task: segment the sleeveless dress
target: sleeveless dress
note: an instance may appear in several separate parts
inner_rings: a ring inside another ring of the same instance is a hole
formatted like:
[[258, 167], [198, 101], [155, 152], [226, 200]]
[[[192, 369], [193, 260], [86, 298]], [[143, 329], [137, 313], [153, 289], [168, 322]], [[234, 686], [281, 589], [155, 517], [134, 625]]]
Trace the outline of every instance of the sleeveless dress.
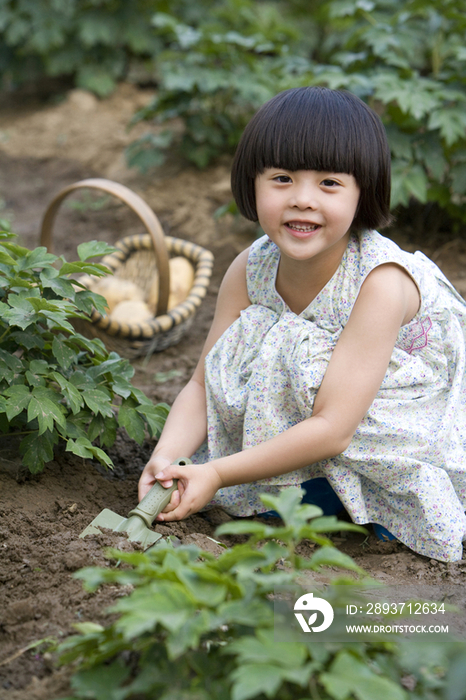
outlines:
[[338, 456], [289, 473], [251, 483], [220, 489], [208, 506], [220, 505], [231, 515], [244, 516], [267, 511], [258, 496], [262, 493], [278, 494], [281, 489], [325, 476], [355, 524], [377, 523], [388, 529], [396, 538], [420, 554], [448, 562], [462, 558], [462, 542], [466, 535], [466, 303], [433, 262], [419, 252], [412, 254], [401, 250], [394, 242], [371, 230], [352, 236], [335, 275], [301, 314], [292, 313], [274, 288], [280, 253], [278, 248], [266, 235], [252, 244], [247, 265], [247, 287], [251, 304], [220, 338], [205, 359], [208, 430], [208, 439], [192, 459], [198, 464], [247, 449], [273, 437], [312, 415], [313, 404], [334, 348], [347, 321], [365, 278], [377, 265], [394, 262], [406, 270], [420, 290], [421, 306], [415, 318], [400, 330], [383, 383], [347, 449]]

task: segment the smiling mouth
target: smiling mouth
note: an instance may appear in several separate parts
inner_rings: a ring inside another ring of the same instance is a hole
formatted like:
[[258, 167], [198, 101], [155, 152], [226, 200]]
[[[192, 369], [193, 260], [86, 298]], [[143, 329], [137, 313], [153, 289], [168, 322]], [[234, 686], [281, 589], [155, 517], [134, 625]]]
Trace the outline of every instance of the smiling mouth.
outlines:
[[285, 225], [294, 231], [302, 233], [309, 233], [317, 230], [320, 226], [316, 224], [308, 224], [293, 222], [289, 222]]

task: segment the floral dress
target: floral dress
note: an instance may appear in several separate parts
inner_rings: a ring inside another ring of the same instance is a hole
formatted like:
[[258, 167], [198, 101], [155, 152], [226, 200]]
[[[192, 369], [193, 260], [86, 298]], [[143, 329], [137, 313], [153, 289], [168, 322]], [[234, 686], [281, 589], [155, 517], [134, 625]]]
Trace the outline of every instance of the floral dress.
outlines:
[[219, 505], [232, 515], [245, 516], [268, 510], [259, 499], [259, 493], [277, 494], [282, 489], [318, 477], [326, 477], [355, 524], [379, 523], [414, 551], [446, 562], [462, 559], [462, 541], [466, 534], [466, 373], [465, 360], [466, 304], [434, 263], [418, 251], [412, 255], [375, 231], [352, 236], [335, 275], [301, 314], [292, 313], [274, 288], [281, 251], [266, 235], [252, 244], [247, 265], [247, 281], [250, 304], [214, 345], [205, 361], [208, 429], [208, 441], [192, 459], [199, 463], [242, 451], [271, 438], [312, 415], [313, 403], [335, 346], [347, 322], [365, 277], [378, 265], [395, 262], [407, 271], [420, 290], [421, 306], [413, 321], [401, 327], [382, 386], [344, 453], [302, 469], [247, 484], [220, 489], [210, 505]]

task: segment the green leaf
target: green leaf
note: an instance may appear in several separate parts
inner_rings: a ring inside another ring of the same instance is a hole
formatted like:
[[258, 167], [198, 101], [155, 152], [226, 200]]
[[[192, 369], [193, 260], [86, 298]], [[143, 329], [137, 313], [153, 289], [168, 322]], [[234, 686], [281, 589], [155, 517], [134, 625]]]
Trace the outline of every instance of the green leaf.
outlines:
[[81, 437], [75, 440], [71, 439], [67, 441], [66, 451], [71, 452], [85, 459], [97, 459], [100, 463], [109, 468], [113, 467], [112, 459], [101, 449], [92, 444], [87, 438]]
[[118, 412], [118, 423], [120, 427], [124, 427], [128, 433], [128, 435], [134, 439], [139, 445], [143, 443], [145, 436], [145, 425], [143, 420], [133, 405], [133, 399], [124, 400], [121, 405]]
[[76, 77], [76, 82], [77, 86], [89, 91], [94, 92], [101, 97], [107, 97], [115, 90], [116, 82], [111, 72], [107, 70], [98, 64], [93, 64], [88, 66], [82, 66], [78, 71]]
[[164, 403], [160, 403], [156, 405], [150, 404], [141, 405], [136, 408], [137, 412], [143, 416], [148, 425], [149, 430], [151, 437], [159, 437], [164, 427], [170, 409], [168, 405]]
[[94, 382], [89, 379], [82, 368], [79, 368], [74, 371], [69, 378], [70, 382], [80, 391], [90, 390], [94, 385]]
[[96, 388], [90, 389], [91, 388], [83, 390], [82, 394], [82, 398], [91, 411], [109, 417], [113, 415], [113, 411], [111, 405], [111, 400], [109, 394], [105, 391]]
[[23, 456], [23, 464], [28, 467], [30, 472], [34, 474], [41, 472], [45, 464], [53, 459], [53, 447], [56, 441], [57, 437], [56, 433], [48, 431], [39, 436], [35, 430], [34, 433], [25, 437], [20, 444], [20, 452]]
[[351, 557], [333, 547], [324, 546], [317, 550], [310, 558], [309, 563], [310, 568], [317, 569], [323, 566], [333, 566], [358, 572], [362, 574], [365, 573], [363, 569], [357, 565]]
[[20, 359], [8, 352], [0, 348], [0, 378], [5, 380], [10, 383], [14, 380], [15, 376], [23, 372], [23, 365]]
[[74, 300], [75, 292], [73, 285], [70, 281], [61, 278], [51, 277], [49, 275], [49, 270], [44, 271], [39, 275], [44, 289], [51, 289], [56, 294], [61, 297], [68, 297]]
[[29, 296], [27, 300], [36, 312], [50, 312], [63, 314], [63, 318], [65, 319], [67, 314], [69, 314], [74, 311], [74, 305], [65, 300], [59, 299], [50, 301], [42, 297]]
[[52, 351], [54, 356], [58, 362], [60, 366], [66, 369], [70, 367], [77, 358], [77, 354], [74, 350], [70, 348], [65, 339], [63, 335], [54, 336], [52, 343]]
[[87, 290], [85, 291], [80, 291], [75, 293], [74, 301], [79, 310], [89, 315], [91, 314], [94, 308], [102, 315], [107, 314], [107, 302], [103, 296]]
[[428, 125], [430, 130], [439, 129], [442, 137], [444, 138], [448, 146], [451, 146], [459, 140], [464, 139], [466, 128], [466, 109], [463, 104], [461, 107], [452, 107], [433, 110], [430, 114]]
[[120, 377], [117, 377], [112, 384], [112, 388], [115, 394], [123, 398], [129, 398], [132, 393], [132, 388], [131, 383]]
[[[108, 665], [99, 665], [93, 668], [78, 671], [71, 679], [71, 686], [73, 690], [78, 692], [81, 698], [91, 698], [94, 700], [109, 700], [118, 696], [115, 693], [119, 690], [131, 673], [130, 667], [117, 660]], [[119, 697], [124, 697], [119, 694]]]
[[309, 532], [321, 533], [340, 532], [345, 530], [348, 531], [360, 532], [367, 535], [367, 530], [362, 526], [349, 522], [339, 521], [336, 516], [324, 516], [312, 520], [308, 527]]
[[83, 397], [81, 395], [71, 382], [70, 382], [58, 372], [52, 372], [51, 375], [59, 385], [61, 390], [73, 413], [76, 414], [83, 407], [84, 403]]
[[28, 331], [16, 331], [11, 334], [11, 336], [18, 344], [18, 345], [22, 346], [28, 350], [36, 348], [42, 351], [45, 346], [45, 341], [42, 336], [30, 330]]
[[173, 141], [174, 135], [172, 131], [166, 130], [158, 134], [149, 133], [142, 136], [133, 142], [126, 148], [125, 155], [126, 161], [129, 167], [137, 168], [143, 173], [147, 173], [152, 169], [163, 165], [166, 160], [167, 156], [166, 152]]
[[31, 394], [29, 388], [23, 385], [14, 385], [5, 391], [4, 393], [9, 399], [6, 403], [6, 414], [9, 421], [27, 409], [28, 406], [31, 399]]
[[71, 439], [67, 441], [66, 451], [72, 453], [85, 459], [93, 459], [92, 444], [87, 438], [79, 438], [75, 440]]
[[[273, 608], [268, 602], [257, 597], [257, 598], [247, 601], [242, 598], [238, 600], [228, 601], [221, 605], [218, 609], [218, 616], [221, 624], [234, 625], [243, 625], [249, 628], [254, 628], [262, 626], [269, 627], [273, 624]], [[231, 647], [230, 645], [225, 650], [226, 654]]]
[[116, 251], [118, 249], [102, 241], [93, 240], [93, 241], [81, 243], [77, 248], [77, 251], [80, 261], [84, 262], [94, 257], [102, 257]]
[[83, 426], [80, 421], [74, 421], [75, 416], [71, 416], [66, 423], [66, 429], [65, 433], [68, 438], [78, 438], [83, 437], [87, 439], [88, 438], [88, 434], [85, 429], [85, 420], [84, 423], [84, 427]]
[[88, 436], [89, 440], [93, 441], [98, 438], [102, 447], [108, 447], [114, 444], [116, 438], [117, 426], [117, 421], [113, 416], [110, 418], [99, 415], [93, 416], [93, 418], [88, 427]]
[[38, 318], [31, 304], [25, 300], [15, 295], [10, 294], [8, 301], [12, 308], [2, 314], [2, 319], [8, 321], [9, 325], [18, 326], [23, 330], [38, 320]]
[[214, 614], [208, 610], [201, 609], [194, 615], [188, 618], [183, 626], [169, 635], [166, 643], [168, 655], [170, 659], [178, 659], [190, 649], [194, 649], [198, 648], [201, 640], [204, 635], [211, 630], [212, 622], [215, 618]]
[[230, 643], [225, 651], [228, 655], [232, 653], [238, 655], [240, 663], [272, 663], [276, 666], [293, 667], [303, 665], [307, 657], [307, 653], [305, 645], [301, 643], [280, 643], [275, 640], [273, 630], [258, 629], [257, 636], [244, 636]]
[[53, 430], [55, 422], [63, 428], [66, 428], [66, 420], [63, 412], [59, 406], [44, 395], [44, 393], [38, 393], [40, 386], [33, 389], [31, 398], [28, 405], [27, 420], [30, 422], [37, 418], [39, 425], [39, 436], [45, 432]]
[[404, 185], [410, 194], [423, 203], [427, 202], [427, 195], [428, 179], [426, 174], [420, 165], [414, 165], [409, 171], [404, 179]]
[[254, 664], [252, 663], [247, 663], [238, 667], [232, 672], [231, 677], [233, 681], [232, 692], [231, 696], [232, 700], [248, 700], [255, 697], [263, 693], [269, 698], [277, 698], [277, 692], [282, 684], [288, 680], [303, 687], [307, 682], [312, 673], [313, 667], [291, 670], [269, 663]]
[[21, 260], [19, 266], [20, 270], [26, 270], [36, 268], [40, 268], [49, 266], [56, 262], [58, 258], [55, 255], [48, 253], [46, 247], [38, 247], [24, 256]]
[[63, 275], [74, 274], [87, 274], [101, 277], [110, 273], [109, 268], [99, 263], [89, 263], [85, 261], [80, 262], [75, 262], [71, 263], [65, 262], [60, 269], [60, 273]]
[[363, 663], [347, 651], [342, 651], [337, 656], [330, 669], [330, 673], [323, 673], [320, 678], [321, 682], [332, 697], [336, 700], [345, 700], [353, 694], [359, 700], [374, 700], [374, 698], [383, 698], [383, 700], [407, 700], [407, 695], [401, 687], [390, 679], [379, 676], [372, 672], [368, 665]]
[[184, 586], [172, 581], [151, 581], [145, 586], [134, 591], [130, 597], [120, 599], [110, 610], [122, 614], [116, 624], [116, 629], [122, 633], [128, 641], [155, 629], [158, 624], [171, 632], [181, 629], [191, 617], [195, 616], [197, 607], [195, 603], [188, 594]]
[[409, 199], [413, 196], [422, 202], [427, 202], [427, 195], [428, 179], [426, 174], [421, 165], [412, 165], [407, 162], [400, 159], [395, 159], [392, 164], [393, 180], [392, 197], [391, 206], [393, 207], [400, 203], [405, 206], [409, 206]]
[[111, 373], [117, 370], [127, 362], [115, 354], [117, 353], [113, 353], [109, 358], [103, 361], [88, 369], [87, 376], [95, 381], [100, 377], [108, 373]]
[[3, 250], [0, 250], [0, 264], [15, 266], [18, 264], [16, 260]]
[[39, 375], [47, 375], [50, 369], [47, 360], [32, 360], [29, 364], [29, 368], [32, 373]]
[[[296, 509], [300, 504], [305, 491], [300, 488], [291, 488], [282, 491], [277, 497], [266, 494], [261, 494], [261, 501], [269, 508], [278, 512], [286, 524], [291, 516], [291, 515], [295, 513]], [[318, 514], [321, 514], [320, 509]]]
[[445, 696], [446, 700], [462, 700], [464, 697], [464, 691], [466, 684], [466, 675], [465, 652], [464, 647], [445, 665], [448, 668], [446, 682], [446, 691]]
[[25, 375], [24, 375], [27, 382], [31, 387], [40, 387], [40, 386], [44, 387], [46, 383], [44, 377], [38, 376], [34, 374], [33, 374], [28, 370], [26, 370]]
[[[258, 548], [247, 543], [243, 545], [238, 545], [231, 549], [227, 549], [221, 556], [217, 558], [217, 566], [221, 571], [236, 570], [250, 568], [252, 570], [273, 565], [280, 559], [284, 558], [286, 554], [286, 547], [275, 541], [269, 541], [263, 546]], [[273, 537], [277, 531], [276, 527], [267, 532]], [[220, 533], [217, 528], [215, 535], [219, 537]]]
[[238, 521], [225, 523], [219, 526], [216, 531], [216, 535], [219, 536], [227, 534], [252, 534], [261, 539], [263, 539], [271, 528], [262, 523], [251, 521], [243, 521]]
[[195, 570], [186, 568], [180, 570], [178, 574], [179, 580], [184, 584], [191, 595], [196, 601], [204, 606], [215, 607], [221, 604], [225, 599], [229, 590], [225, 584], [225, 578], [217, 572], [209, 570], [204, 567], [199, 567]]
[[85, 635], [95, 633], [103, 632], [105, 628], [101, 625], [97, 623], [91, 622], [84, 622], [82, 623], [73, 623], [73, 627], [81, 634]]

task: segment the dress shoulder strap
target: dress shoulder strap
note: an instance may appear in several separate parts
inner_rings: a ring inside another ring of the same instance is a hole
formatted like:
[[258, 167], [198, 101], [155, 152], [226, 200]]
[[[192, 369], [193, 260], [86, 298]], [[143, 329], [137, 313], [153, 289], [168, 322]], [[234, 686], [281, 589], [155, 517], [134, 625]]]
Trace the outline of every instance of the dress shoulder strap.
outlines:
[[253, 242], [250, 249], [247, 266], [247, 285], [248, 295], [252, 304], [259, 304], [277, 310], [281, 308], [282, 302], [276, 291], [275, 286], [276, 277], [280, 256], [280, 252], [277, 246], [265, 235]]

